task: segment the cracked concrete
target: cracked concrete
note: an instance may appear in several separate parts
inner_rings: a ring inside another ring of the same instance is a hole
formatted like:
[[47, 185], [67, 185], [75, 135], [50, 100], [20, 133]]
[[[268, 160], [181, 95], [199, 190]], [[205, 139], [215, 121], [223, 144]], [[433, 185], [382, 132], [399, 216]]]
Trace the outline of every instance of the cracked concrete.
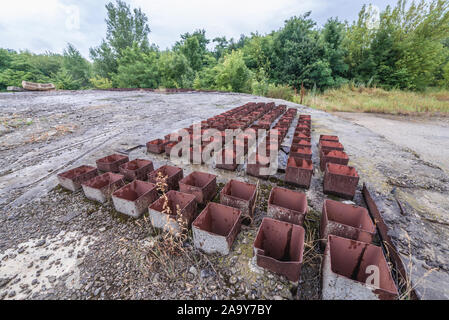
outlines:
[[[364, 204], [360, 192], [362, 183], [367, 183], [395, 242], [418, 294], [423, 299], [449, 299], [449, 258], [448, 227], [449, 217], [447, 153], [447, 123], [445, 119], [427, 119], [421, 131], [420, 121], [398, 116], [392, 120], [378, 115], [363, 116], [359, 119], [354, 115], [335, 115], [307, 108], [288, 102], [242, 94], [210, 93], [190, 93], [168, 94], [135, 91], [125, 92], [91, 91], [75, 92], [56, 91], [47, 93], [0, 93], [0, 152], [0, 256], [17, 254], [22, 244], [37, 238], [57, 237], [62, 230], [82, 232], [79, 236], [96, 236], [92, 239], [99, 250], [86, 255], [90, 257], [80, 276], [81, 290], [71, 291], [61, 288], [54, 292], [53, 297], [60, 298], [86, 297], [137, 298], [156, 297], [136, 287], [130, 291], [120, 285], [126, 271], [114, 270], [114, 280], [100, 288], [96, 278], [102, 265], [121, 262], [116, 260], [114, 251], [118, 251], [113, 241], [121, 234], [131, 237], [135, 232], [130, 223], [116, 226], [118, 219], [109, 217], [107, 210], [96, 205], [80, 203], [81, 195], [68, 193], [55, 194], [52, 190], [57, 184], [56, 174], [83, 164], [95, 165], [95, 160], [109, 154], [135, 147], [201, 120], [251, 101], [273, 101], [312, 115], [312, 144], [315, 169], [311, 187], [307, 192], [310, 207], [319, 212], [326, 197], [322, 193], [323, 174], [318, 170], [319, 163], [316, 143], [320, 134], [334, 134], [339, 136], [350, 158], [349, 165], [356, 167], [361, 179], [355, 200], [356, 204]], [[234, 174], [204, 166], [184, 165], [185, 175], [192, 171], [199, 170], [219, 175], [218, 183], [223, 183], [232, 178], [239, 177], [253, 183], [258, 179], [246, 176], [240, 167]], [[129, 153], [130, 159], [143, 158], [153, 160], [155, 168], [171, 163], [163, 156], [146, 155], [145, 148], [136, 148]], [[21, 298], [12, 278], [7, 284], [1, 276], [0, 284]], [[268, 297], [268, 293], [264, 293], [255, 297]], [[388, 126], [385, 121], [395, 121]], [[113, 249], [105, 249], [108, 243]]]

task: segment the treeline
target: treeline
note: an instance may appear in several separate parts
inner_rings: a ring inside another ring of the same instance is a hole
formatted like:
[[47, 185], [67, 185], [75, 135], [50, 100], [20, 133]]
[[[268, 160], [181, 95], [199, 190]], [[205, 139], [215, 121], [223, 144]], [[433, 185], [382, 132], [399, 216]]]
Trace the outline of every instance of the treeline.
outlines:
[[169, 50], [161, 50], [149, 41], [150, 28], [148, 18], [140, 9], [132, 9], [125, 2], [118, 0], [107, 5], [107, 34], [98, 47], [89, 49], [92, 63], [85, 59], [73, 45], [69, 44], [62, 55], [50, 53], [38, 55], [31, 53], [0, 49], [0, 90], [9, 85], [20, 85], [21, 81], [53, 82], [61, 89], [108, 88], [112, 87], [133, 88], [187, 88], [223, 90], [284, 97], [284, 93], [301, 87], [323, 89], [340, 86], [346, 83], [359, 85], [412, 90], [421, 90], [431, 87], [449, 87], [449, 0], [435, 0], [408, 3], [404, 0], [399, 0], [395, 7], [388, 7], [378, 15], [371, 6], [363, 6], [356, 21], [350, 24], [331, 17], [321, 29], [310, 17], [310, 12], [287, 20], [282, 28], [265, 35], [254, 33], [248, 36], [243, 35], [237, 40], [222, 37], [209, 40], [204, 29], [181, 35], [180, 40]]

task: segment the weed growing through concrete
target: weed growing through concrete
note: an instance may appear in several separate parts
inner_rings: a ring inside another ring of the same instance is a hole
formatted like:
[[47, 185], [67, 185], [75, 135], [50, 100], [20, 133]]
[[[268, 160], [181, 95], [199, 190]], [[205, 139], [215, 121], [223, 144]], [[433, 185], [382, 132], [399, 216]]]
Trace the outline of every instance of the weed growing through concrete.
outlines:
[[[192, 263], [194, 263], [188, 253], [184, 244], [188, 239], [188, 228], [186, 220], [182, 216], [180, 207], [176, 204], [176, 212], [172, 212], [169, 204], [169, 200], [166, 194], [168, 187], [166, 180], [169, 176], [165, 176], [159, 171], [156, 180], [156, 184], [158, 191], [162, 193], [163, 203], [163, 213], [170, 216], [168, 224], [169, 232], [161, 232], [153, 228], [147, 217], [144, 217], [145, 225], [149, 230], [152, 235], [157, 235], [146, 253], [146, 259], [147, 265], [150, 270], [164, 272], [167, 277], [171, 279], [177, 276], [176, 268], [177, 266], [176, 258], [179, 257], [187, 258]], [[173, 221], [178, 225], [178, 230], [173, 230]]]

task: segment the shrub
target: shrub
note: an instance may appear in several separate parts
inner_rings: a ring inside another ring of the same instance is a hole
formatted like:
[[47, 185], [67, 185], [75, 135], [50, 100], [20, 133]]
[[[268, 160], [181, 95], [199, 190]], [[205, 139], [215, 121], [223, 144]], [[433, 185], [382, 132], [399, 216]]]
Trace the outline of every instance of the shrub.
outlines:
[[286, 85], [269, 85], [268, 88], [267, 92], [266, 97], [278, 99], [284, 99], [282, 100], [292, 101], [294, 95], [294, 91], [293, 90], [290, 86]]
[[251, 88], [251, 80], [252, 76], [251, 72], [246, 65], [243, 59], [243, 53], [240, 51], [232, 51], [232, 53], [225, 56], [223, 63], [216, 66], [217, 72], [216, 83], [219, 89], [222, 90], [237, 92], [250, 92]]
[[99, 89], [107, 89], [112, 88], [112, 83], [108, 78], [104, 78], [97, 75], [89, 80], [93, 87]]

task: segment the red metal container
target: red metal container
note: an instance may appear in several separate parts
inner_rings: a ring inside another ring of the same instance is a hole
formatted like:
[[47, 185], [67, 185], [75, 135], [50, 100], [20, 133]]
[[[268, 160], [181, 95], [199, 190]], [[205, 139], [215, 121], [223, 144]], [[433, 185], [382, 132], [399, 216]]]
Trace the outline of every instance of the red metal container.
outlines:
[[224, 255], [229, 254], [232, 245], [241, 228], [241, 211], [235, 208], [212, 202], [209, 202], [207, 206], [195, 220], [192, 225], [194, 246], [210, 254], [218, 252]]
[[149, 173], [148, 176], [148, 181], [152, 183], [157, 184], [157, 179], [159, 171], [161, 173], [163, 177], [168, 177], [166, 178], [167, 190], [165, 191], [173, 190], [177, 190], [179, 187], [179, 182], [183, 177], [183, 172], [182, 168], [177, 167], [173, 166], [165, 165], [156, 170]]
[[338, 142], [334, 142], [322, 140], [320, 140], [319, 145], [320, 151], [329, 151], [333, 150], [344, 151], [344, 148], [342, 144]]
[[310, 188], [311, 179], [313, 174], [313, 164], [311, 160], [302, 159], [302, 158], [289, 157], [287, 164], [285, 176], [285, 181], [299, 186], [305, 188]]
[[[166, 200], [163, 195], [149, 206], [149, 214], [152, 225], [156, 228], [162, 229], [171, 233], [176, 234], [180, 231], [180, 226], [177, 219], [180, 215], [183, 222], [187, 228], [190, 228], [191, 224], [196, 217], [197, 204], [194, 195], [182, 193], [177, 191], [171, 190], [166, 195]], [[167, 208], [169, 208], [169, 213], [167, 212]], [[178, 208], [179, 210], [179, 216], [178, 215]]]
[[[329, 235], [322, 265], [322, 296], [323, 300], [393, 300], [398, 298], [398, 291], [391, 275], [390, 270], [381, 247], [362, 242], [331, 235]], [[374, 284], [378, 278], [378, 287]]]
[[97, 168], [89, 166], [83, 166], [78, 167], [59, 174], [58, 175], [59, 184], [63, 187], [71, 191], [76, 191], [80, 189], [82, 183], [91, 179], [98, 175], [98, 171]]
[[303, 147], [296, 145], [292, 145], [292, 146], [289, 153], [291, 157], [300, 158], [308, 160], [311, 160], [312, 158], [312, 149], [307, 147]]
[[248, 161], [246, 171], [247, 174], [256, 177], [264, 179], [269, 179], [267, 178], [271, 175], [270, 174], [265, 174], [264, 171], [268, 173], [268, 169], [270, 166], [270, 157], [267, 157], [257, 154], [255, 159], [254, 163], [250, 163], [250, 161]]
[[228, 150], [224, 149], [219, 153], [217, 153], [217, 157], [221, 157], [221, 159], [217, 159], [216, 162], [216, 168], [223, 169], [231, 171], [235, 171], [238, 166], [236, 158], [236, 153], [232, 150]]
[[113, 154], [106, 157], [96, 160], [96, 163], [98, 170], [105, 172], [111, 172], [118, 173], [119, 171], [119, 166], [129, 161], [129, 160], [128, 156], [126, 156], [118, 154]]
[[277, 220], [283, 221], [299, 225], [303, 225], [304, 220], [306, 214], [308, 210], [307, 198], [304, 193], [278, 187], [274, 187], [271, 192], [268, 203], [267, 215]]
[[109, 172], [105, 173], [82, 183], [82, 187], [86, 197], [89, 199], [104, 203], [110, 199], [113, 192], [118, 189], [125, 185], [124, 176], [122, 175], [116, 174]]
[[117, 211], [135, 218], [139, 218], [147, 209], [149, 205], [159, 198], [157, 188], [155, 184], [142, 181], [138, 180], [134, 180], [134, 181], [124, 186], [116, 191], [112, 195], [112, 199], [115, 207]]
[[256, 257], [256, 261], [258, 266], [284, 276], [290, 280], [295, 282], [299, 281], [303, 259], [304, 241], [305, 232], [303, 227], [293, 224], [268, 218], [264, 218], [259, 228], [254, 244], [254, 253]]
[[328, 235], [334, 235], [367, 243], [371, 243], [376, 231], [375, 227], [368, 213], [367, 209], [358, 206], [347, 204], [332, 200], [325, 200], [323, 206], [320, 227], [322, 246], [324, 247], [327, 241]]
[[149, 160], [143, 159], [136, 159], [119, 166], [119, 170], [121, 174], [125, 176], [126, 179], [131, 181], [136, 180], [146, 180], [148, 173], [154, 171], [153, 162]]
[[220, 193], [220, 203], [224, 205], [236, 208], [241, 210], [243, 218], [245, 216], [253, 217], [255, 207], [256, 187], [255, 185], [236, 180], [230, 180], [223, 188]]
[[168, 140], [156, 139], [151, 141], [150, 141], [146, 144], [147, 148], [147, 151], [152, 153], [159, 154], [163, 153], [165, 151], [165, 147], [169, 142]]
[[339, 142], [339, 138], [338, 136], [330, 135], [320, 135], [320, 141], [326, 141], [335, 142]]
[[347, 166], [336, 164], [331, 163], [327, 163], [324, 177], [323, 190], [324, 194], [331, 194], [347, 199], [353, 199], [358, 185], [359, 177], [355, 169], [355, 168]]
[[320, 153], [320, 167], [321, 171], [325, 171], [326, 164], [329, 162], [329, 163], [333, 163], [343, 165], [348, 165], [349, 159], [348, 155], [345, 152], [336, 150], [322, 150]]
[[188, 193], [195, 195], [196, 201], [201, 204], [203, 204], [213, 199], [217, 192], [216, 175], [195, 171], [197, 172], [193, 172], [181, 180], [179, 182], [179, 188], [180, 192]]

